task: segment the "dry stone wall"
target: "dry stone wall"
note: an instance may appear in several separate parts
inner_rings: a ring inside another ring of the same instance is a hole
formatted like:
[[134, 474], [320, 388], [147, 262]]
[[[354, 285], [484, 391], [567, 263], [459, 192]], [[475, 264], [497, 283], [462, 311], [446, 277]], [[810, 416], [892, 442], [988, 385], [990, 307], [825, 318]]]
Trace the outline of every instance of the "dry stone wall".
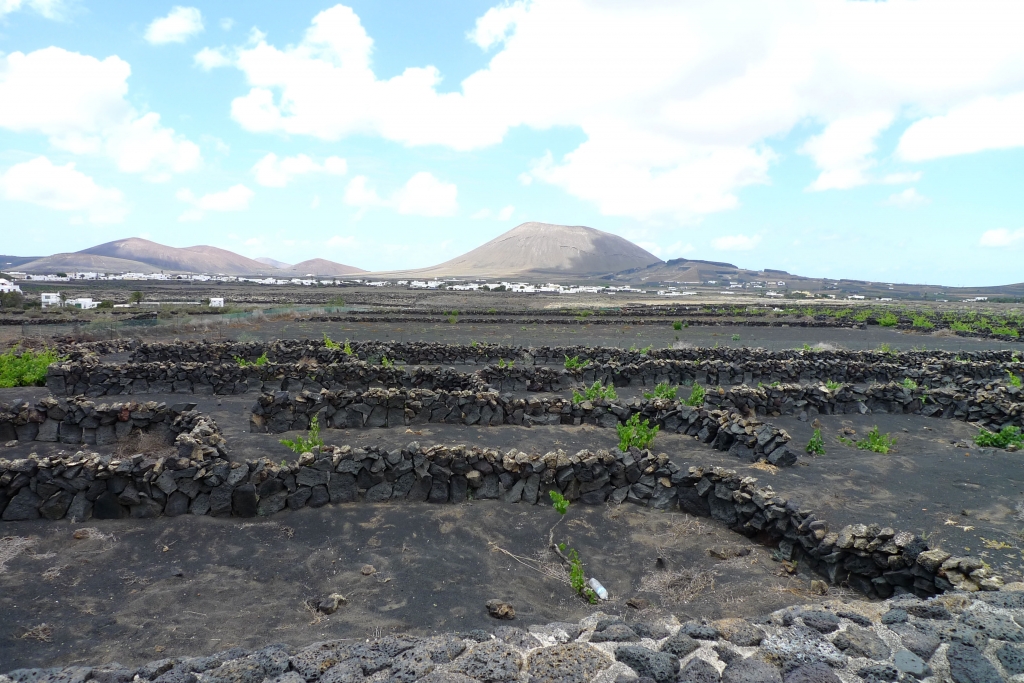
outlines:
[[46, 397], [36, 402], [21, 401], [11, 404], [0, 403], [0, 442], [56, 442], [72, 445], [112, 445], [139, 433], [152, 434], [170, 444], [188, 443], [202, 446], [226, 453], [224, 441], [215, 422], [209, 417], [196, 412], [194, 403], [169, 404], [161, 402], [121, 402], [97, 404], [81, 396], [68, 399]]
[[217, 448], [209, 449], [180, 441], [178, 455], [162, 456], [139, 454], [124, 459], [82, 451], [66, 457], [0, 460], [0, 518], [9, 521], [71, 517], [78, 520], [186, 514], [249, 517], [331, 503], [416, 501], [441, 504], [490, 499], [523, 504], [548, 504], [548, 492], [557, 490], [569, 500], [591, 505], [630, 503], [661, 510], [678, 510], [710, 517], [740, 533], [776, 547], [784, 560], [798, 559], [834, 583], [850, 585], [864, 593], [885, 598], [899, 590], [924, 597], [955, 588], [972, 591], [998, 589], [1002, 583], [978, 558], [955, 556], [929, 546], [920, 536], [874, 525], [852, 525], [834, 531], [810, 509], [730, 469], [691, 467], [684, 471], [664, 454], [656, 455], [646, 450], [530, 453], [461, 446], [422, 446], [415, 441], [402, 449], [327, 447], [300, 456], [294, 463], [279, 465], [268, 460], [229, 463]]

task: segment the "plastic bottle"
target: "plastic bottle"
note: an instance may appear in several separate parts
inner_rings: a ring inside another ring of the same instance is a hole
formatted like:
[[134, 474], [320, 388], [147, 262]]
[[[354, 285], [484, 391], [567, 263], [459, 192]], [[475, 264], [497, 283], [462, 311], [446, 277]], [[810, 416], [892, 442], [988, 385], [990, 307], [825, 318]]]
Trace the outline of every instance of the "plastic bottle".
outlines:
[[599, 599], [603, 601], [608, 600], [609, 596], [608, 592], [602, 584], [597, 579], [592, 577], [588, 581], [589, 586], [596, 594]]

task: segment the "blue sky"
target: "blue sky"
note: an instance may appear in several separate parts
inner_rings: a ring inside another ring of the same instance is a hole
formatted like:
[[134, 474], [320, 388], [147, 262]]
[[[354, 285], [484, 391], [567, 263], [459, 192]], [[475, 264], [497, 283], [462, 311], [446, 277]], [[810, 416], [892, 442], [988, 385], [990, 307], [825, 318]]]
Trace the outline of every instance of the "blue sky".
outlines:
[[1024, 281], [1024, 46], [1024, 5], [1018, 2], [789, 0], [608, 3], [603, 0], [520, 0], [513, 2], [188, 3], [183, 5], [85, 0], [0, 0], [0, 253], [34, 255], [71, 251], [131, 235], [177, 246], [208, 244], [288, 262], [321, 257], [373, 270], [428, 266], [464, 252], [527, 220], [586, 225], [626, 236], [660, 256], [724, 260], [749, 268], [778, 268], [805, 275], [958, 285], [989, 285]]

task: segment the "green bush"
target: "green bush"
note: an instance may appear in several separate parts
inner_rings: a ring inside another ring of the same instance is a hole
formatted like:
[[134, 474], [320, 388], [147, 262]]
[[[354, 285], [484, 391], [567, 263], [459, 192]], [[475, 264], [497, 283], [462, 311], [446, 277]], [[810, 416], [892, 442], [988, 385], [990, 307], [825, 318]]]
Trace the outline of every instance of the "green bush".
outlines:
[[972, 332], [973, 328], [972, 324], [955, 321], [950, 324], [950, 329], [955, 332]]
[[330, 339], [326, 332], [323, 334], [324, 344], [327, 349], [339, 349], [340, 345], [336, 342]]
[[564, 366], [566, 370], [572, 370], [583, 369], [590, 365], [590, 360], [581, 361], [577, 355], [571, 358], [566, 355], [565, 357]]
[[677, 321], [673, 322], [673, 329], [677, 331], [681, 330], [683, 327], [683, 323], [680, 321]]
[[918, 389], [918, 384], [911, 378], [905, 378], [901, 383], [904, 388], [911, 391]]
[[676, 400], [679, 388], [677, 387], [670, 387], [669, 382], [663, 382], [656, 385], [653, 392], [643, 394], [646, 399], [657, 399]]
[[296, 453], [299, 454], [310, 452], [315, 448], [319, 448], [324, 446], [324, 442], [320, 436], [320, 429], [318, 421], [318, 415], [314, 415], [310, 422], [310, 426], [308, 432], [308, 438], [304, 438], [299, 436], [294, 440], [283, 439], [279, 442], [286, 446]]
[[934, 328], [934, 324], [930, 320], [923, 316], [915, 316], [913, 319], [913, 327], [917, 328], [922, 329], [930, 330]]
[[891, 312], [887, 312], [878, 317], [878, 325], [885, 327], [894, 327], [898, 324], [899, 320], [897, 316]]
[[503, 369], [507, 368], [510, 369], [514, 367], [514, 360], [509, 360], [507, 361], [503, 358], [499, 358], [498, 368]]
[[862, 450], [869, 450], [876, 453], [884, 454], [888, 454], [891, 448], [895, 447], [896, 439], [888, 433], [884, 434], [880, 434], [877, 426], [874, 426], [868, 434], [866, 439], [858, 442], [857, 447]]
[[698, 407], [703, 406], [706, 394], [705, 389], [698, 384], [694, 383], [690, 396], [683, 402], [683, 404], [692, 407]]
[[620, 440], [619, 449], [625, 453], [632, 446], [642, 449], [650, 446], [659, 430], [658, 426], [651, 427], [647, 418], [641, 422], [639, 413], [635, 413], [623, 424], [617, 425], [617, 432]]
[[235, 356], [234, 359], [239, 366], [244, 368], [254, 366], [259, 367], [269, 363], [266, 352], [265, 352], [254, 361], [248, 361], [239, 356]]
[[816, 428], [805, 449], [807, 453], [815, 455], [825, 455], [825, 447], [820, 428]]
[[976, 445], [984, 447], [988, 447], [1005, 448], [1011, 444], [1015, 444], [1019, 447], [1024, 447], [1024, 436], [1018, 426], [1007, 426], [1002, 428], [999, 432], [991, 432], [982, 428], [974, 438]]
[[1022, 387], [1022, 378], [1012, 373], [1008, 373], [1008, 383], [1012, 386], [1020, 388]]
[[7, 353], [0, 354], [0, 388], [8, 388], [20, 386], [44, 386], [47, 368], [51, 364], [65, 359], [65, 357], [58, 357], [55, 351], [48, 349], [38, 352], [27, 350], [20, 354], [16, 353], [14, 349], [10, 349]]
[[342, 352], [347, 356], [353, 356], [354, 352], [349, 341], [347, 339], [343, 345]]
[[825, 385], [826, 389], [830, 391], [835, 391], [842, 387], [843, 383], [830, 380], [826, 380]]
[[393, 368], [395, 362], [382, 355], [380, 359], [380, 364], [385, 368]]
[[602, 385], [600, 381], [595, 381], [591, 387], [586, 388], [582, 394], [575, 390], [573, 392], [572, 401], [575, 405], [585, 400], [592, 401], [599, 399], [610, 400], [614, 400], [618, 397], [612, 385], [607, 386]]

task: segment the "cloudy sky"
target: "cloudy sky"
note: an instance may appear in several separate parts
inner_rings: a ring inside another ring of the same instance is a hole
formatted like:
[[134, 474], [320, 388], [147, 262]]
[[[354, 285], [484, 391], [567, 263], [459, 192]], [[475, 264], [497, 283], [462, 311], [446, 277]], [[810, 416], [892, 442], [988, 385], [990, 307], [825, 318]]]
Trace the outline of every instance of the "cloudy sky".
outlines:
[[626, 236], [659, 256], [725, 260], [750, 268], [779, 268], [806, 275], [966, 285], [1024, 281], [1024, 4], [1018, 0], [773, 0], [667, 0], [369, 1], [335, 5], [311, 1], [168, 4], [97, 0], [0, 0], [0, 254], [43, 255], [136, 235], [178, 247], [204, 243], [289, 262], [321, 257], [373, 270], [427, 266], [466, 251], [527, 220], [586, 225]]

